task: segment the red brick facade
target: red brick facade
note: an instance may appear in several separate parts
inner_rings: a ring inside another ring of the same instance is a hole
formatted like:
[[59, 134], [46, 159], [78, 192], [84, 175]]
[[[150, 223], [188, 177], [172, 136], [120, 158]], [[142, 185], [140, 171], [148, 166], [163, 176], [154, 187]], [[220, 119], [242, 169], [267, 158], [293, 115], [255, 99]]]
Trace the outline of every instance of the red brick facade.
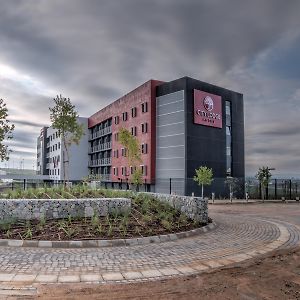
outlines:
[[[156, 147], [155, 143], [156, 125], [156, 116], [155, 112], [156, 108], [156, 86], [162, 83], [161, 81], [150, 80], [109, 105], [96, 113], [90, 117], [88, 123], [90, 128], [112, 117], [112, 147], [111, 156], [112, 160], [111, 167], [111, 181], [114, 182], [124, 181], [131, 176], [127, 157], [122, 156], [122, 147], [116, 139], [116, 134], [121, 128], [125, 128], [131, 131], [131, 128], [136, 127], [136, 136], [140, 144], [147, 144], [147, 153], [141, 154], [142, 160], [141, 166], [142, 165], [146, 167], [146, 174], [143, 178], [144, 182], [154, 184], [155, 180], [155, 151]], [[122, 175], [122, 167], [127, 167], [126, 174]], [[147, 132], [143, 133], [142, 131], [142, 127], [147, 126]], [[123, 120], [123, 113], [127, 113], [127, 120]], [[147, 105], [147, 111], [142, 113], [142, 106], [144, 103], [144, 111]], [[132, 108], [136, 111], [136, 116], [132, 116]], [[115, 117], [119, 118], [117, 125], [115, 121]], [[118, 157], [116, 157], [115, 150], [118, 150]]]

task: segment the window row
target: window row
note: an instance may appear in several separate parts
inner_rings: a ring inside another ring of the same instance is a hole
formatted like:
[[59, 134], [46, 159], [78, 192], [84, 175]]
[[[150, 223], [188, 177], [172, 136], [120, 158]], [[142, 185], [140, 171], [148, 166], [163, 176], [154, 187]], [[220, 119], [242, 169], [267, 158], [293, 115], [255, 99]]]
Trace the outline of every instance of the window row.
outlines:
[[49, 175], [59, 175], [60, 171], [59, 169], [55, 169], [53, 170], [49, 170]]
[[61, 144], [59, 141], [58, 143], [50, 147], [50, 152], [56, 151], [56, 150], [60, 149]]
[[49, 163], [56, 163], [60, 162], [60, 155], [57, 156], [53, 157], [50, 157], [49, 159]]
[[[141, 146], [141, 153], [143, 154], [147, 154], [148, 152], [148, 145], [147, 143], [143, 143]], [[125, 148], [121, 148], [121, 155], [122, 157], [126, 157], [127, 155], [127, 149]], [[113, 151], [113, 157], [118, 158], [119, 156], [119, 150], [117, 149]]]
[[[144, 113], [148, 112], [148, 102], [145, 102], [141, 104], [141, 109], [142, 113]], [[133, 107], [132, 109], [131, 107], [131, 117], [134, 118], [137, 116], [137, 107]], [[122, 121], [127, 121], [128, 119], [128, 112], [123, 112], [122, 115]], [[114, 122], [116, 125], [119, 124], [120, 120], [120, 116], [115, 116], [114, 118]]]
[[[127, 168], [126, 166], [122, 166], [120, 169], [121, 169], [121, 173], [120, 175], [125, 176], [125, 177], [131, 175], [136, 171], [136, 167], [130, 166], [129, 174], [128, 172], [127, 174]], [[139, 166], [141, 167], [142, 174], [143, 176], [147, 176], [147, 167], [148, 166], [144, 165]], [[119, 169], [118, 167], [113, 167], [113, 175], [118, 176], [119, 176]]]
[[[141, 131], [143, 134], [148, 132], [148, 123], [142, 123], [141, 126]], [[130, 130], [131, 130], [131, 134], [134, 136], [137, 136], [138, 129], [137, 126], [132, 126]], [[115, 133], [114, 136], [114, 140], [117, 141], [118, 141], [119, 137], [119, 133]]]
[[50, 141], [54, 140], [54, 139], [59, 137], [58, 131], [56, 131], [56, 132], [49, 136]]

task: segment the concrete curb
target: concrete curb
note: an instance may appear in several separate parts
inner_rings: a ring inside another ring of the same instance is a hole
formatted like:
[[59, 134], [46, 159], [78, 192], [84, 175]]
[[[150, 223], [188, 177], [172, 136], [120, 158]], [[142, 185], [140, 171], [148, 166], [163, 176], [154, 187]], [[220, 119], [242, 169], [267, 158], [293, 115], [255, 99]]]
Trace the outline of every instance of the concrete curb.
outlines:
[[192, 237], [201, 234], [208, 232], [216, 228], [217, 224], [213, 222], [205, 226], [188, 231], [168, 234], [164, 235], [151, 236], [135, 238], [127, 239], [101, 240], [85, 240], [63, 241], [56, 241], [34, 240], [20, 240], [4, 239], [0, 239], [0, 247], [21, 247], [44, 248], [96, 248], [111, 247], [128, 246], [143, 245], [173, 241], [180, 239]]
[[[17, 284], [22, 282], [22, 284], [31, 284], [30, 288], [34, 288], [33, 284], [73, 284], [80, 283], [107, 284], [123, 284], [161, 280], [190, 275], [194, 275], [206, 272], [210, 272], [216, 269], [225, 268], [268, 253], [281, 247], [290, 238], [290, 234], [286, 226], [276, 223], [278, 222], [266, 221], [277, 226], [280, 232], [280, 236], [275, 240], [270, 243], [252, 249], [245, 252], [239, 252], [227, 255], [222, 255], [217, 258], [211, 258], [204, 260], [198, 261], [188, 264], [179, 264], [171, 267], [159, 268], [147, 268], [137, 271], [138, 270], [126, 271], [107, 271], [98, 273], [82, 274], [76, 274], [72, 275], [68, 274], [51, 274], [35, 273], [37, 274], [0, 273], [0, 282], [10, 284]], [[217, 225], [213, 223], [207, 226], [207, 230], [211, 230]]]

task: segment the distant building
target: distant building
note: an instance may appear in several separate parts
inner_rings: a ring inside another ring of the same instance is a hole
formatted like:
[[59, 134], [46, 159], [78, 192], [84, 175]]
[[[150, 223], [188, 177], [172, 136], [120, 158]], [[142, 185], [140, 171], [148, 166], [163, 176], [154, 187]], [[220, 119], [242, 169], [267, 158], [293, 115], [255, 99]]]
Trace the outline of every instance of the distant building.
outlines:
[[[59, 135], [57, 130], [51, 127], [42, 127], [40, 136], [37, 139], [37, 174], [49, 176], [49, 180], [54, 181], [62, 181], [64, 177], [64, 173], [63, 160], [68, 158], [63, 156], [63, 143], [61, 138]], [[83, 177], [88, 175], [88, 150], [87, 146], [88, 142], [88, 119], [80, 117], [78, 119], [79, 124], [84, 124], [85, 128], [85, 134], [81, 139], [79, 145], [72, 144], [69, 149], [69, 166], [68, 170], [69, 174], [68, 179], [72, 181], [82, 180]]]

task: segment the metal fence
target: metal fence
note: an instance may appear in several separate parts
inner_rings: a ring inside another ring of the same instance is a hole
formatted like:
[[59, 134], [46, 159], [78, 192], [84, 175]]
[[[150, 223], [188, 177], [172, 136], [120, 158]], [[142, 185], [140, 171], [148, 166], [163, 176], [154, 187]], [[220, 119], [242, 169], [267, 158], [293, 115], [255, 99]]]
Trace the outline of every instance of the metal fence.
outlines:
[[[263, 194], [265, 200], [299, 200], [300, 196], [300, 179], [272, 179], [269, 184], [264, 190], [258, 180], [254, 178], [235, 178], [235, 184], [232, 186], [233, 198], [244, 199], [248, 195], [249, 199], [262, 199]], [[190, 195], [201, 196], [201, 187], [191, 178], [164, 178], [162, 179], [156, 179], [155, 185], [144, 183], [138, 187], [138, 191], [147, 192], [155, 192], [169, 194], [185, 195], [186, 194]], [[49, 181], [45, 182], [41, 180], [27, 180], [14, 180], [0, 185], [0, 193], [4, 193], [9, 190], [25, 189], [30, 188], [35, 188], [47, 186], [61, 185], [64, 183], [56, 183]], [[212, 185], [204, 187], [204, 197], [211, 198], [214, 193], [215, 199], [229, 199], [230, 195], [230, 190], [228, 182], [226, 182], [226, 178], [214, 178]], [[99, 187], [109, 189], [120, 189], [124, 190], [135, 189], [128, 181], [112, 182], [106, 182], [104, 181], [99, 184]], [[76, 181], [71, 184], [82, 184], [82, 181]]]
[[300, 179], [272, 179], [267, 187], [264, 189], [261, 185], [257, 179], [248, 178], [245, 182], [245, 191], [248, 192], [250, 198], [255, 199], [262, 199], [262, 195], [266, 195], [263, 197], [267, 200], [299, 200], [300, 194]]

